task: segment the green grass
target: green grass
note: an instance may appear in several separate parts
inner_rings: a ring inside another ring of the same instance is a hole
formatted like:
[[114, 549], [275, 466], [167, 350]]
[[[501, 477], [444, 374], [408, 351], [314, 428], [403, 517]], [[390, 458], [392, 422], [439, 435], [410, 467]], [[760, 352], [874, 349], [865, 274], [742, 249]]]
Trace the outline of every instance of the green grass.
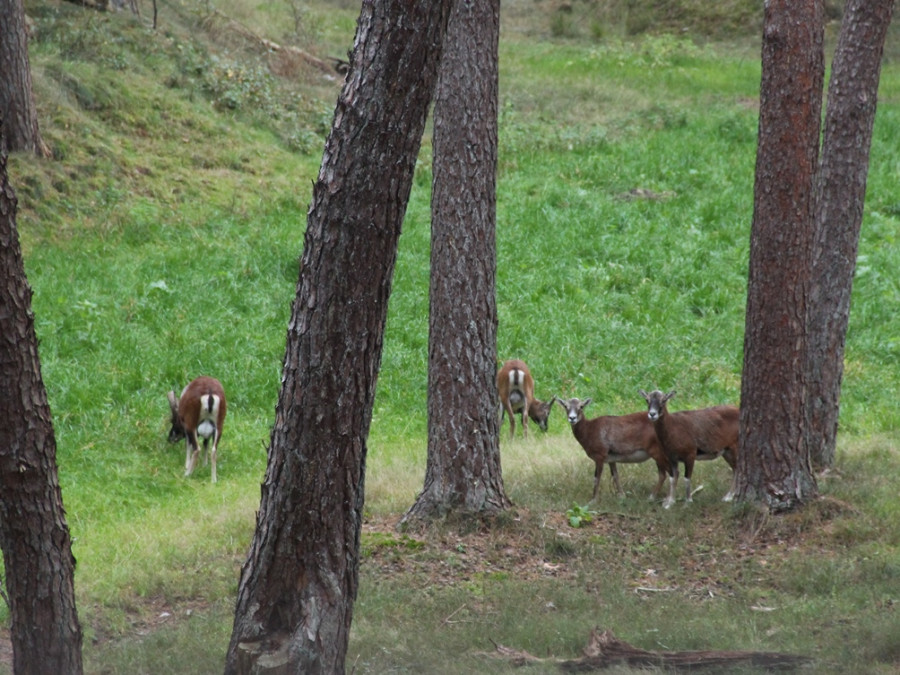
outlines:
[[[88, 673], [221, 672], [239, 570], [253, 532], [311, 188], [339, 84], [296, 65], [285, 79], [267, 73], [265, 57], [218, 18], [203, 21], [202, 7], [160, 2], [161, 29], [154, 33], [124, 14], [100, 15], [70, 4], [27, 3], [37, 26], [30, 51], [43, 134], [56, 160], [11, 157], [11, 181], [20, 198], [19, 224], [57, 439], [61, 482], [78, 564], [76, 582]], [[517, 508], [489, 532], [435, 531], [409, 539], [390, 529], [421, 489], [425, 466], [429, 242], [430, 144], [424, 144], [401, 240], [369, 447], [362, 574], [348, 665], [358, 672], [513, 672], [513, 667], [485, 655], [496, 642], [543, 657], [574, 658], [598, 623], [644, 649], [767, 649], [819, 655], [818, 672], [890, 672], [897, 662], [900, 501], [896, 495], [900, 330], [896, 191], [900, 129], [900, 68], [891, 60], [884, 67], [847, 351], [837, 474], [821, 483], [827, 499], [801, 514], [766, 521], [718, 502], [731, 480], [725, 463], [698, 466], [694, 483], [705, 485], [693, 506], [665, 512], [645, 499], [656, 478], [650, 464], [621, 467], [626, 499], [614, 498], [605, 473], [595, 519], [575, 531], [564, 514], [590, 497], [593, 468], [556, 410], [548, 434], [509, 443], [502, 428], [504, 483]], [[749, 28], [727, 44], [664, 35], [632, 36], [623, 20], [598, 27], [597, 3], [575, 3], [594, 18], [564, 23], [544, 6], [515, 1], [504, 4], [497, 234], [499, 358], [525, 358], [536, 378], [538, 396], [593, 397], [589, 416], [641, 410], [640, 388], [677, 388], [679, 408], [738, 401], [742, 362], [744, 301], [755, 155], [758, 48], [747, 48]], [[202, 372], [220, 377], [230, 398], [216, 487], [203, 467], [183, 478], [184, 446], [167, 446], [168, 391]], [[294, 34], [289, 3], [232, 3], [222, 10], [260, 34], [323, 56], [343, 56], [351, 44], [357, 7], [350, 3], [302, 4], [304, 25]], [[633, 190], [651, 191], [658, 199], [631, 199]]]

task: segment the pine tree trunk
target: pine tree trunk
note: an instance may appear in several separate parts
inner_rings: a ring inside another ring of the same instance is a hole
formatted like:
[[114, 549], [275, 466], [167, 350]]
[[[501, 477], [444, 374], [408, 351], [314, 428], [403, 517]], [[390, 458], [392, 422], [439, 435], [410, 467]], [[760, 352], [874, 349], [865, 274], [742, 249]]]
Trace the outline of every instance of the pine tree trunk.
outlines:
[[504, 492], [499, 451], [498, 395], [496, 388], [496, 194], [499, 0], [489, 2], [459, 3], [452, 15], [442, 62], [434, 112], [434, 171], [432, 209], [428, 408], [429, 429], [425, 488], [403, 520], [426, 519], [448, 515], [490, 515], [511, 505]]
[[817, 184], [814, 251], [807, 329], [810, 342], [807, 379], [811, 384], [807, 406], [806, 440], [814, 467], [821, 469], [834, 465], [845, 341], [848, 327], [851, 295], [863, 210], [883, 48], [895, 0], [848, 0], [831, 71], [822, 153]]
[[738, 500], [761, 503], [773, 510], [789, 509], [818, 494], [802, 430], [805, 419], [807, 338], [805, 325], [811, 262], [814, 196], [812, 187], [817, 164], [824, 69], [823, 39], [824, 23], [822, 3], [817, 0], [771, 0], [765, 4], [759, 132], [751, 242], [741, 404], [741, 445], [736, 487]]
[[0, 126], [4, 127], [0, 138], [0, 150], [31, 152], [47, 158], [51, 153], [40, 137], [27, 48], [27, 34], [23, 0], [0, 0], [0, 15], [5, 19], [0, 25], [0, 107]]
[[82, 672], [81, 650], [82, 634], [76, 611], [74, 589], [74, 559], [57, 475], [55, 439], [47, 396], [41, 376], [30, 289], [26, 279], [15, 220], [16, 200], [8, 181], [6, 152], [0, 149], [0, 393], [0, 546], [3, 552], [7, 593], [9, 599], [14, 672], [21, 675], [55, 673], [77, 674]]
[[366, 449], [397, 244], [436, 77], [451, 1], [421, 3], [364, 1], [348, 78], [341, 92], [310, 207], [298, 289], [289, 326], [283, 376], [255, 536], [240, 578], [234, 626], [225, 673], [270, 672], [343, 673], [357, 585]]

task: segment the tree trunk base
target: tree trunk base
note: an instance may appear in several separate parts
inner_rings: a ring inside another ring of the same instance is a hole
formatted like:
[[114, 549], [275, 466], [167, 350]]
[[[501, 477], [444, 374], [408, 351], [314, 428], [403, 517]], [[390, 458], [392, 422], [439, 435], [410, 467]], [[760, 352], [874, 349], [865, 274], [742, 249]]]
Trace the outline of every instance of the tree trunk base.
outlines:
[[239, 643], [237, 649], [237, 672], [243, 675], [290, 675], [293, 671], [291, 667], [289, 652], [290, 642], [285, 635], [284, 639], [274, 639], [269, 638], [258, 641]]
[[427, 529], [430, 525], [436, 522], [442, 522], [463, 531], [487, 525], [514, 505], [502, 494], [498, 500], [484, 502], [481, 509], [468, 509], [458, 504], [453, 505], [430, 498], [423, 493], [397, 524], [397, 529], [401, 531], [415, 531]]

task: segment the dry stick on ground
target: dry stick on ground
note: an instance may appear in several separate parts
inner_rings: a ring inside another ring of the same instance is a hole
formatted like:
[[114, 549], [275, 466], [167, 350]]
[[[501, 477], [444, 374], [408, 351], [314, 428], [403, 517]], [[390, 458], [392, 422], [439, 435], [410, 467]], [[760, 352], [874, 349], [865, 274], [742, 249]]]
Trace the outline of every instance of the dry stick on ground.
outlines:
[[297, 47], [281, 45], [266, 38], [259, 36], [246, 26], [218, 10], [213, 10], [208, 20], [219, 19], [225, 22], [225, 27], [248, 40], [256, 43], [271, 52], [284, 52], [298, 57], [322, 71], [331, 74], [335, 73], [344, 74], [349, 67], [348, 63], [337, 58], [321, 59]]
[[692, 671], [703, 668], [721, 668], [729, 666], [748, 666], [761, 667], [770, 670], [783, 670], [794, 669], [811, 661], [808, 657], [781, 653], [746, 651], [718, 651], [714, 650], [674, 652], [661, 652], [644, 650], [633, 646], [619, 639], [610, 631], [594, 628], [591, 633], [590, 639], [582, 657], [571, 660], [544, 659], [494, 643], [496, 650], [494, 656], [505, 659], [514, 665], [523, 665], [532, 663], [556, 661], [563, 672], [587, 672], [623, 665], [638, 667], [655, 667], [678, 671]]

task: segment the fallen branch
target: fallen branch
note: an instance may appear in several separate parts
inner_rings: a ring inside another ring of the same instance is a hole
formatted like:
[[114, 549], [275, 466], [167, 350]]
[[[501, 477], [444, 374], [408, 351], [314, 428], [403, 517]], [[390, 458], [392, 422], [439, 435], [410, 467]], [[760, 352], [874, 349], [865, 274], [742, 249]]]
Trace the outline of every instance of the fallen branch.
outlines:
[[89, 9], [100, 11], [106, 11], [109, 9], [107, 0], [67, 0], [70, 2]]
[[137, 0], [67, 0], [84, 8], [99, 11], [116, 11], [128, 9], [135, 15], [141, 17], [140, 9]]
[[643, 516], [621, 512], [613, 511], [597, 511], [596, 514], [598, 516], [614, 516], [625, 519], [639, 520], [643, 519]]
[[496, 651], [492, 656], [505, 659], [515, 666], [533, 663], [556, 663], [563, 672], [589, 672], [617, 666], [654, 667], [670, 671], [692, 671], [703, 668], [725, 669], [729, 667], [748, 666], [763, 668], [770, 670], [783, 670], [794, 669], [811, 661], [808, 657], [789, 654], [769, 652], [708, 650], [676, 652], [668, 651], [648, 651], [633, 646], [619, 639], [610, 631], [594, 628], [591, 633], [589, 641], [582, 657], [569, 660], [539, 658], [520, 650], [516, 650], [494, 643]]
[[297, 57], [324, 72], [331, 74], [336, 72], [344, 76], [349, 68], [349, 64], [345, 61], [335, 58], [321, 59], [297, 47], [286, 45], [282, 45], [259, 35], [245, 25], [214, 8], [209, 19], [216, 18], [222, 20], [226, 28], [246, 39], [257, 44], [268, 51], [276, 53], [281, 52]]
[[655, 192], [649, 189], [636, 187], [616, 196], [620, 199], [625, 201], [642, 200], [664, 200], [675, 196], [675, 193], [671, 191]]
[[458, 623], [457, 621], [453, 621], [453, 617], [466, 607], [466, 604], [463, 604], [443, 619], [441, 623], [444, 624]]
[[499, 644], [491, 640], [494, 645], [497, 654], [511, 664], [517, 666], [522, 666], [530, 664], [543, 662], [546, 660], [534, 656], [524, 651], [512, 649]]

